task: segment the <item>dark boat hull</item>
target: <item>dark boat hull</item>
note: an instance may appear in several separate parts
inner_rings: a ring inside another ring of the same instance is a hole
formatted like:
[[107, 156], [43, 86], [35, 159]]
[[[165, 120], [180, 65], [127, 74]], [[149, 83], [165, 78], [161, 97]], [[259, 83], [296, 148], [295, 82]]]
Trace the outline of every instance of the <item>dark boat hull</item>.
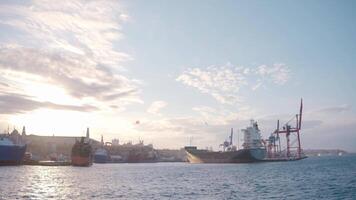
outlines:
[[245, 163], [260, 162], [264, 160], [266, 156], [266, 150], [264, 149], [242, 149], [237, 151], [219, 152], [213, 152], [205, 150], [191, 149], [186, 149], [187, 157], [187, 158], [190, 163]]
[[0, 146], [0, 165], [17, 165], [22, 163], [25, 153], [26, 149], [26, 145], [20, 145], [22, 146], [17, 145], [15, 146]]

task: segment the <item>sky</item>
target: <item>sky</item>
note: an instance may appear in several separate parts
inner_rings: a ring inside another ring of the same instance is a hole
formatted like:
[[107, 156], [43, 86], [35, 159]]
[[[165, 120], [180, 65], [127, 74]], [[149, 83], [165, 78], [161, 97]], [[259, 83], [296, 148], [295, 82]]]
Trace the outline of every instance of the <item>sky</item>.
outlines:
[[249, 125], [251, 118], [258, 122], [263, 137], [268, 137], [274, 130], [278, 119], [284, 124], [299, 112], [300, 99], [303, 98], [303, 122], [301, 136], [303, 149], [341, 149], [356, 152], [356, 82], [354, 78], [356, 71], [356, 11], [356, 3], [352, 1], [208, 1], [142, 1], [64, 0], [56, 4], [48, 0], [0, 0], [0, 131], [26, 126], [27, 134], [67, 136], [84, 136], [88, 126], [92, 138], [99, 140], [102, 134], [107, 142], [116, 137], [122, 142], [143, 140], [157, 148], [180, 148], [191, 143], [201, 148], [212, 147], [217, 150], [222, 142], [227, 139], [231, 128], [235, 130], [235, 144], [242, 144], [241, 137], [237, 140], [238, 131]]

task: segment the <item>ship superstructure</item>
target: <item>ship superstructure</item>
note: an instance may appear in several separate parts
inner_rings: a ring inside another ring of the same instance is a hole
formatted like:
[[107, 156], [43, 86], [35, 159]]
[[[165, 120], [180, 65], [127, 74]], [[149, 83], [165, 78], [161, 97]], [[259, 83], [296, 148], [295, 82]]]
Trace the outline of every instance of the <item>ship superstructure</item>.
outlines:
[[261, 148], [263, 147], [261, 135], [257, 122], [256, 122], [253, 120], [250, 121], [250, 126], [249, 126], [244, 129], [242, 129], [244, 141], [243, 145], [242, 145], [244, 149], [252, 149]]
[[94, 154], [94, 163], [107, 163], [110, 159], [109, 153], [108, 153], [107, 149], [106, 149], [104, 144], [103, 135], [101, 137], [101, 147], [97, 148]]

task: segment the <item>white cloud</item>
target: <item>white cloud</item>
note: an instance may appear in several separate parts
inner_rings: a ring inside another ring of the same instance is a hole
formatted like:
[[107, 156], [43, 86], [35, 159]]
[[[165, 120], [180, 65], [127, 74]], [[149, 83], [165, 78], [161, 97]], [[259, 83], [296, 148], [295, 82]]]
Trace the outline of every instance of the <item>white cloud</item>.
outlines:
[[200, 92], [209, 94], [213, 96], [217, 100], [222, 103], [231, 104], [236, 103], [240, 101], [240, 99], [237, 95], [237, 93], [243, 85], [246, 85], [247, 83], [242, 69], [232, 67], [227, 65], [222, 67], [210, 66], [205, 69], [195, 68], [189, 68], [180, 75], [176, 80], [184, 84], [198, 89]]
[[189, 68], [176, 78], [176, 80], [186, 85], [197, 89], [201, 92], [210, 95], [222, 104], [232, 104], [241, 103], [242, 99], [241, 95], [239, 93], [240, 89], [248, 85], [252, 85], [251, 89], [254, 91], [268, 83], [271, 82], [275, 84], [282, 85], [288, 82], [290, 70], [285, 64], [273, 64], [272, 66], [262, 65], [255, 68], [235, 66], [229, 64], [222, 66], [212, 66], [204, 68]]
[[[24, 81], [29, 85], [34, 81], [29, 77], [37, 77], [35, 81], [62, 88], [74, 99], [90, 98], [108, 108], [127, 105], [133, 102], [142, 102], [138, 96], [138, 81], [127, 77], [124, 73], [123, 62], [131, 60], [131, 56], [114, 48], [114, 43], [124, 37], [121, 30], [122, 23], [127, 21], [130, 17], [123, 10], [117, 1], [105, 1], [95, 0], [89, 1], [81, 0], [77, 1], [63, 0], [60, 4], [47, 0], [34, 0], [24, 4], [0, 4], [0, 23], [11, 28], [3, 31], [15, 30], [16, 34], [7, 40], [3, 40], [0, 44], [0, 80], [12, 87], [1, 87], [7, 89], [1, 92], [12, 92], [15, 87], [26, 95], [31, 95], [24, 88]], [[27, 78], [22, 74], [28, 74]]]
[[77, 1], [63, 0], [60, 4], [56, 4], [48, 0], [34, 0], [28, 5], [1, 5], [0, 9], [4, 16], [12, 16], [9, 18], [5, 18], [0, 22], [28, 33], [25, 39], [29, 39], [26, 43], [36, 46], [40, 45], [46, 47], [57, 48], [61, 50], [65, 50], [84, 55], [89, 56], [98, 63], [112, 65], [116, 65], [118, 61], [122, 61], [130, 57], [126, 54], [113, 49], [113, 41], [120, 39], [122, 37], [120, 20], [124, 14], [116, 1], [89, 1], [81, 0]]
[[153, 102], [147, 110], [148, 113], [155, 114], [159, 114], [159, 111], [163, 108], [167, 106], [167, 103], [164, 101], [156, 101], [154, 102]]
[[206, 123], [210, 125], [226, 125], [232, 123], [233, 121], [240, 120], [245, 120], [249, 119], [254, 116], [253, 115], [254, 111], [248, 107], [241, 107], [235, 111], [233, 111], [230, 109], [225, 108], [221, 107], [219, 108], [215, 108], [207, 106], [196, 106], [198, 107], [193, 107], [192, 110], [197, 112], [201, 117], [202, 121], [203, 119], [205, 124]]
[[261, 87], [262, 86], [262, 82], [260, 81], [258, 81], [251, 89], [254, 91]]
[[272, 66], [262, 65], [258, 67], [257, 68], [255, 71], [257, 75], [259, 75], [263, 78], [265, 78], [271, 80], [273, 83], [281, 85], [285, 84], [289, 79], [290, 75], [290, 71], [288, 67], [284, 64], [273, 64]]

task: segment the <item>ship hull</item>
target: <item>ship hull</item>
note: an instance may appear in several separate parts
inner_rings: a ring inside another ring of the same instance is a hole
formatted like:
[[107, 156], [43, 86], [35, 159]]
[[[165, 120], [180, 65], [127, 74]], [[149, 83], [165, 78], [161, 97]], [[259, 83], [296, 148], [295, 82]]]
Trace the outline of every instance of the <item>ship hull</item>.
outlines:
[[80, 142], [76, 141], [72, 148], [71, 160], [71, 164], [74, 166], [80, 166], [84, 167], [87, 166], [91, 166], [93, 162], [92, 148], [90, 144], [85, 142], [83, 137], [82, 140]]
[[22, 163], [25, 153], [26, 149], [26, 145], [17, 145], [13, 146], [0, 146], [0, 165], [17, 165]]
[[245, 163], [260, 162], [264, 160], [266, 155], [266, 150], [264, 149], [242, 149], [237, 151], [219, 152], [213, 152], [205, 150], [191, 149], [186, 149], [187, 157], [188, 161], [191, 163]]
[[73, 161], [70, 163], [74, 166], [83, 166], [83, 167], [87, 166], [91, 166], [92, 164], [92, 160], [90, 156], [84, 156], [86, 157], [80, 156], [72, 156], [71, 159]]
[[101, 155], [95, 154], [94, 157], [94, 163], [107, 163], [109, 159], [108, 160], [108, 155]]

